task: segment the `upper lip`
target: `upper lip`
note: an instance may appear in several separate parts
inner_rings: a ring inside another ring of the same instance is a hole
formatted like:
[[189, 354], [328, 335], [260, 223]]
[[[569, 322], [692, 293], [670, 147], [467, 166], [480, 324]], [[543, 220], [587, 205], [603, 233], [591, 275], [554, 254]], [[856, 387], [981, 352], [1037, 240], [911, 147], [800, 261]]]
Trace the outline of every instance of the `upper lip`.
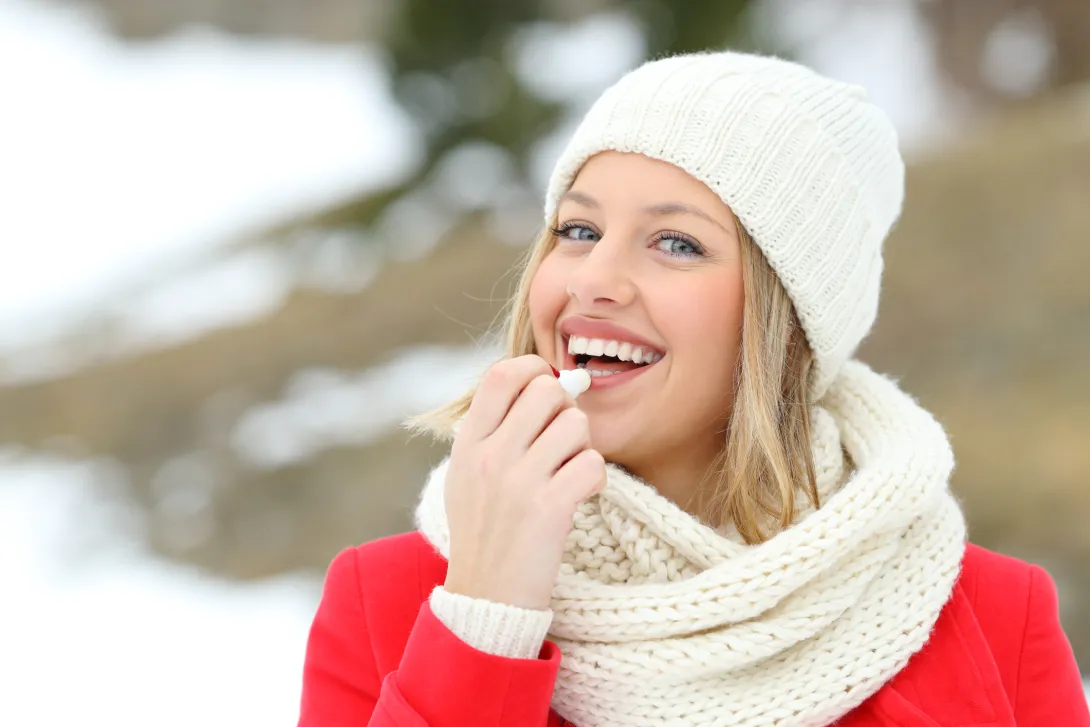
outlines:
[[575, 336], [631, 343], [649, 349], [661, 355], [665, 353], [662, 347], [647, 339], [619, 325], [606, 320], [587, 318], [582, 316], [572, 315], [562, 320], [558, 329], [567, 337]]

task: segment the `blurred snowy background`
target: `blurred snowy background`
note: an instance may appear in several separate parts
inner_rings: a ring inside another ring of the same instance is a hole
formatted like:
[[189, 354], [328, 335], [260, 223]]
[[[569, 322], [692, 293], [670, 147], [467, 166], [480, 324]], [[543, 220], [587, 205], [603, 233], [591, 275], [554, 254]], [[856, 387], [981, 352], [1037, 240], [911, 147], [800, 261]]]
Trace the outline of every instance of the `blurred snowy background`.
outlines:
[[538, 225], [539, 195], [557, 146], [597, 92], [640, 59], [669, 51], [731, 46], [791, 55], [841, 79], [863, 83], [899, 125], [911, 167], [906, 215], [890, 241], [883, 314], [862, 355], [897, 376], [950, 428], [960, 460], [955, 485], [968, 507], [974, 541], [1043, 564], [1059, 581], [1064, 621], [1085, 671], [1090, 663], [1090, 392], [1084, 378], [1090, 359], [1090, 204], [1090, 4], [1073, 0], [705, 0], [673, 4], [651, 0], [513, 0], [504, 4], [443, 0], [214, 0], [182, 4], [141, 0], [0, 0], [0, 724], [31, 727], [106, 721], [116, 725], [291, 725], [296, 718], [303, 647], [325, 567], [339, 548], [404, 529], [423, 474], [443, 451], [396, 430], [399, 419], [459, 393], [494, 352], [475, 344], [509, 290], [510, 268]]

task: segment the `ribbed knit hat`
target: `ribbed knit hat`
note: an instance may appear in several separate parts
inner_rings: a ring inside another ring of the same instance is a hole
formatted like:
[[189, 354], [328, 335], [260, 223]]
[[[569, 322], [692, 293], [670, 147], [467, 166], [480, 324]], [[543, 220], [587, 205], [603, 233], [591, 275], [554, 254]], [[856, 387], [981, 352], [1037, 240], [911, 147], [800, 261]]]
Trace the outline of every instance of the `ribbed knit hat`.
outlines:
[[587, 159], [606, 150], [637, 153], [675, 165], [716, 192], [755, 240], [792, 299], [816, 360], [809, 387], [813, 400], [820, 398], [871, 328], [877, 312], [882, 266], [881, 245], [902, 210], [904, 168], [894, 127], [884, 113], [868, 101], [864, 88], [823, 77], [805, 66], [775, 58], [729, 51], [676, 56], [646, 63], [621, 78], [599, 98], [585, 116], [554, 168], [547, 192], [544, 216], [551, 223], [559, 201]]

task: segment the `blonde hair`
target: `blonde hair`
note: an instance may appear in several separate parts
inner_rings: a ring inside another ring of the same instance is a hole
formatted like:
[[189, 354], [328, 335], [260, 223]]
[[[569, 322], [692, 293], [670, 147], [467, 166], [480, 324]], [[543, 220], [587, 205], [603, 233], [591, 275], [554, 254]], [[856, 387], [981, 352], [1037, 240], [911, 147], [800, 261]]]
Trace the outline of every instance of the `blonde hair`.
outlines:
[[[697, 507], [700, 518], [714, 525], [732, 523], [746, 543], [763, 542], [793, 522], [796, 512], [796, 489], [801, 489], [815, 508], [819, 506], [810, 437], [810, 420], [807, 383], [813, 356], [787, 292], [751, 237], [739, 222], [737, 226], [743, 266], [744, 304], [740, 352], [735, 366], [734, 398], [723, 449], [709, 468], [698, 491]], [[530, 284], [540, 264], [555, 246], [555, 237], [547, 227], [519, 264], [522, 273], [503, 320], [506, 331], [506, 358], [536, 353], [528, 302]], [[409, 419], [404, 425], [418, 433], [429, 433], [441, 439], [452, 439], [455, 423], [465, 415], [475, 393], [475, 389], [437, 409]]]

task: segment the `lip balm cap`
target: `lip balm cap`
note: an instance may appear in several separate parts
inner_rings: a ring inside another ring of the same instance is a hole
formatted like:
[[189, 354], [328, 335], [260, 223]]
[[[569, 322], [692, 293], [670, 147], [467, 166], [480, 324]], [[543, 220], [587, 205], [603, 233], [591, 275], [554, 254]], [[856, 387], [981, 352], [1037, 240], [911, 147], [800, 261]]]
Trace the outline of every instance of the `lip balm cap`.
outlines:
[[590, 387], [591, 381], [591, 375], [584, 369], [575, 369], [560, 371], [558, 379], [562, 387], [566, 392], [574, 398], [585, 392]]

